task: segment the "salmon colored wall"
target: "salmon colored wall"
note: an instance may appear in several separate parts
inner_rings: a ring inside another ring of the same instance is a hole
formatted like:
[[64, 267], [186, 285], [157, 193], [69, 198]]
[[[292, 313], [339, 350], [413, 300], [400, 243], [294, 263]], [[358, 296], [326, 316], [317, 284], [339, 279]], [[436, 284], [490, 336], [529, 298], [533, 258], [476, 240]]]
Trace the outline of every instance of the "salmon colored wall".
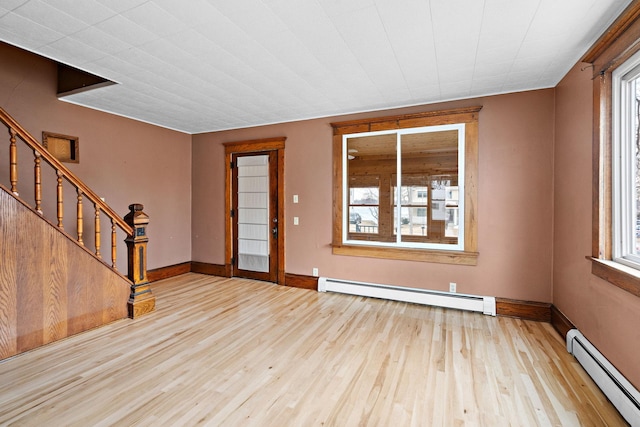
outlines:
[[[552, 258], [552, 198], [554, 90], [536, 91], [374, 113], [320, 119], [198, 135], [193, 136], [193, 225], [192, 248], [193, 260], [224, 265], [224, 142], [282, 136], [287, 136], [285, 153], [286, 233], [286, 273], [310, 275], [313, 267], [318, 267], [321, 276], [448, 291], [449, 282], [457, 282], [458, 292], [547, 302], [551, 302]], [[330, 246], [332, 235], [332, 122], [367, 117], [373, 117], [473, 105], [483, 105], [480, 115], [479, 168], [479, 257], [477, 267], [332, 255]], [[293, 216], [300, 217], [300, 225], [293, 226]], [[293, 194], [299, 195], [299, 204], [292, 204]]]
[[[50, 61], [7, 45], [0, 42], [0, 105], [40, 142], [42, 130], [80, 137], [80, 164], [65, 164], [123, 217], [128, 211], [128, 205], [135, 202], [144, 204], [146, 213], [150, 216], [148, 259], [148, 267], [152, 269], [191, 260], [191, 136], [189, 135], [59, 101], [56, 97], [56, 65]], [[21, 193], [29, 194], [29, 179], [33, 174], [32, 154], [28, 168], [21, 166], [19, 188]], [[1, 127], [0, 162], [7, 162], [8, 133]], [[126, 249], [118, 248], [119, 270], [126, 271]], [[72, 188], [65, 192], [68, 208], [73, 212], [75, 196]], [[85, 236], [92, 222], [85, 212]], [[102, 224], [103, 234], [107, 235], [110, 225]], [[108, 247], [103, 242], [103, 253], [109, 254]]]
[[585, 64], [577, 64], [556, 88], [556, 121], [554, 207], [554, 275], [553, 302], [572, 322], [636, 387], [640, 389], [640, 367], [638, 356], [640, 352], [640, 330], [638, 323], [640, 316], [640, 298], [626, 292], [591, 274], [591, 263], [584, 257], [591, 254], [592, 200], [592, 93], [591, 68], [581, 71]]

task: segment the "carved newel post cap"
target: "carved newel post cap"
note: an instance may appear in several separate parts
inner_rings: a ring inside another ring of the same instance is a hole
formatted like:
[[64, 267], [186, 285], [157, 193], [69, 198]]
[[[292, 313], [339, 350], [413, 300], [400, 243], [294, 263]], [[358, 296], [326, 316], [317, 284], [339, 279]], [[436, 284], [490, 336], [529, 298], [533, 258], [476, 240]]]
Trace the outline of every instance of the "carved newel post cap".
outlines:
[[144, 206], [138, 203], [129, 205], [130, 212], [124, 217], [125, 222], [133, 227], [141, 225], [149, 224], [149, 217], [143, 211]]

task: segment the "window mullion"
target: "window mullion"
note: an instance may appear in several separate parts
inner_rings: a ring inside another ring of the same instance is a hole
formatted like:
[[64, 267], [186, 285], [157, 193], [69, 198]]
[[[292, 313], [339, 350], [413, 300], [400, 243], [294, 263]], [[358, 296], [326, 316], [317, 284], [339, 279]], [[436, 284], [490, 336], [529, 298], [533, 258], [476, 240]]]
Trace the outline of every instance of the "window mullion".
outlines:
[[629, 97], [628, 108], [630, 108], [629, 117], [630, 124], [628, 135], [628, 141], [626, 149], [627, 155], [627, 165], [628, 171], [627, 182], [629, 187], [628, 192], [628, 198], [629, 202], [628, 211], [628, 226], [626, 233], [628, 240], [627, 251], [634, 257], [634, 261], [638, 262], [638, 254], [636, 253], [637, 225], [637, 174], [636, 170], [637, 166], [637, 155], [636, 151], [638, 118], [638, 105], [637, 101], [638, 93], [637, 82], [638, 76], [630, 82], [628, 95]]
[[632, 222], [633, 200], [632, 202], [633, 189], [632, 180], [633, 182], [632, 171], [633, 168], [631, 155], [632, 151], [633, 127], [633, 81], [623, 81], [621, 101], [622, 102], [621, 117], [622, 127], [620, 133], [620, 154], [618, 160], [620, 169], [619, 190], [619, 226], [617, 231], [622, 247], [620, 257], [627, 258], [633, 254], [633, 244], [632, 239], [633, 233]]
[[401, 175], [402, 171], [402, 167], [401, 134], [399, 131], [396, 135], [396, 163], [397, 167], [396, 174], [396, 198], [395, 205], [396, 203], [395, 221], [394, 225], [396, 229], [396, 243], [400, 244], [402, 238], [401, 219], [402, 205], [401, 207], [402, 197], [402, 177]]
[[341, 152], [342, 160], [342, 188], [341, 190], [343, 195], [342, 200], [342, 210], [343, 214], [341, 219], [342, 223], [342, 240], [345, 241], [348, 239], [349, 222], [349, 212], [350, 190], [348, 183], [348, 160], [347, 139], [347, 135], [342, 135], [342, 148]]
[[622, 217], [620, 233], [622, 238], [623, 250], [622, 256], [627, 257], [633, 254], [631, 237], [632, 211], [632, 176], [631, 151], [633, 135], [633, 86], [633, 80], [625, 82], [624, 88], [623, 107], [623, 126], [621, 134], [622, 138], [621, 145], [621, 188], [622, 194], [620, 198], [622, 207], [621, 212]]

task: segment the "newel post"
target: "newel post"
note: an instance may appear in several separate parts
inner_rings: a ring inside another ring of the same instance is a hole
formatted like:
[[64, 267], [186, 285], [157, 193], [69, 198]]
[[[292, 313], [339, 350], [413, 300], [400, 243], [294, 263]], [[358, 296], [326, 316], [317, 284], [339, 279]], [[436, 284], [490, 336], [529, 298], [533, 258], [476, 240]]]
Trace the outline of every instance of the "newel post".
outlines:
[[129, 206], [130, 211], [124, 218], [125, 222], [133, 228], [133, 235], [129, 236], [125, 239], [128, 249], [128, 278], [132, 281], [130, 297], [128, 303], [128, 313], [130, 318], [136, 318], [142, 315], [153, 311], [155, 307], [155, 297], [152, 293], [150, 285], [147, 279], [147, 244], [148, 240], [146, 229], [149, 222], [149, 217], [144, 213], [142, 204], [133, 204]]

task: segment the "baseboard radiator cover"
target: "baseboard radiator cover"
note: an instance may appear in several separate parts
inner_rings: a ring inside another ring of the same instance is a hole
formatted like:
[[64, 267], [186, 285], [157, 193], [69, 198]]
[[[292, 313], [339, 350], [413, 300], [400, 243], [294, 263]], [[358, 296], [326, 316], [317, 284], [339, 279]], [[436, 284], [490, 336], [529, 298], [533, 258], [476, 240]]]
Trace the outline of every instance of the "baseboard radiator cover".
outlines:
[[496, 304], [495, 297], [480, 296], [420, 289], [387, 285], [320, 277], [318, 281], [318, 292], [332, 292], [369, 297], [441, 307], [480, 312], [487, 315], [496, 316]]
[[579, 362], [594, 381], [629, 424], [634, 427], [640, 427], [640, 393], [577, 329], [571, 329], [566, 336], [567, 349]]

